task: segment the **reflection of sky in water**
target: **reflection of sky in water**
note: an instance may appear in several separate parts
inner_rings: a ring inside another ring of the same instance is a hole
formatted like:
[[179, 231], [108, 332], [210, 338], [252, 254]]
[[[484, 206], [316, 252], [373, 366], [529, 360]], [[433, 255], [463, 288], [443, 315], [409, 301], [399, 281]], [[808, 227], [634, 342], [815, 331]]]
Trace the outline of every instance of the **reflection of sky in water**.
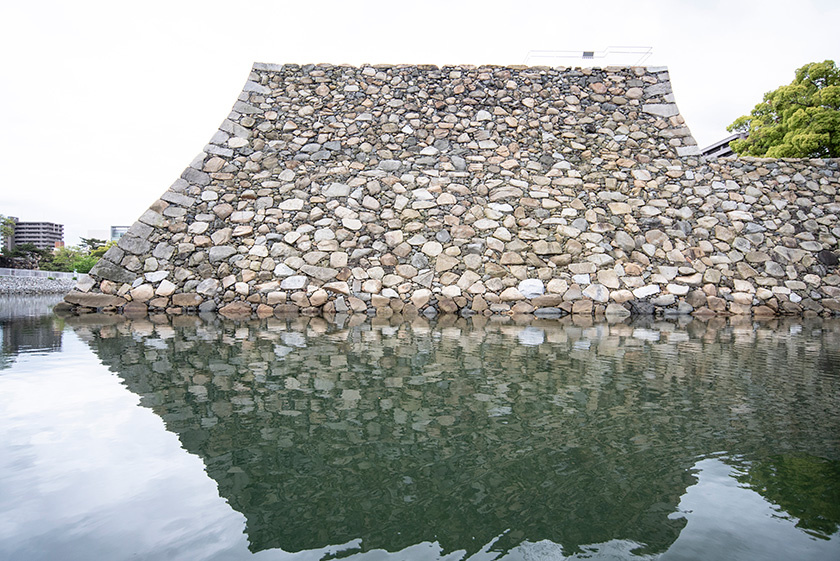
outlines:
[[[506, 551], [499, 550], [494, 540], [470, 555], [463, 550], [448, 552], [436, 541], [422, 542], [391, 553], [378, 549], [367, 551], [359, 540], [290, 554], [276, 549], [250, 554], [244, 517], [219, 497], [217, 482], [207, 476], [200, 457], [185, 453], [177, 438], [150, 409], [138, 407], [139, 397], [126, 389], [121, 379], [107, 370], [72, 330], [66, 330], [60, 353], [22, 356], [0, 376], [0, 558], [19, 559], [250, 559], [314, 561], [329, 556], [363, 560], [415, 560], [526, 561], [566, 559], [835, 559], [840, 551], [840, 540], [836, 534], [828, 541], [814, 539], [783, 517], [763, 497], [735, 481], [736, 470], [726, 463], [726, 457], [708, 457], [695, 463], [696, 483], [687, 487], [672, 518], [684, 517], [687, 523], [669, 549], [661, 555], [639, 556], [633, 553], [641, 544], [618, 539], [582, 547], [582, 553], [572, 554], [551, 541], [524, 542]], [[689, 333], [641, 327], [626, 330], [627, 337], [638, 343], [610, 349], [611, 341], [598, 326], [560, 333], [536, 327], [520, 326], [506, 330], [511, 339], [528, 350], [523, 357], [561, 341], [569, 352], [620, 353], [641, 364], [640, 353], [660, 353], [665, 361], [677, 355], [674, 344], [687, 342]], [[499, 393], [473, 394], [472, 398], [487, 405], [485, 414], [504, 422], [521, 414], [508, 401], [516, 391], [501, 387]], [[166, 353], [176, 332], [169, 326], [146, 327], [133, 333], [133, 338], [151, 352]], [[309, 347], [311, 334], [284, 330], [270, 346], [278, 361]], [[586, 397], [587, 386], [545, 398], [551, 405], [573, 413], [592, 404]], [[479, 336], [470, 330], [444, 329], [427, 331], [437, 339], [455, 341]], [[356, 402], [360, 396], [333, 387], [339, 380], [314, 379], [316, 391], [340, 391], [343, 398]], [[230, 331], [230, 344], [241, 345], [253, 338], [247, 327]], [[740, 422], [751, 412], [745, 403], [732, 403], [732, 423]], [[204, 327], [197, 329], [197, 337], [216, 342], [218, 334]], [[429, 373], [423, 383], [438, 384], [446, 377], [444, 372]], [[635, 443], [642, 448], [658, 445], [641, 434]], [[405, 336], [395, 327], [381, 330], [389, 337]], [[423, 342], [412, 361], [432, 350]], [[417, 376], [407, 376], [406, 385], [416, 389]], [[719, 373], [696, 372], [713, 382]], [[804, 349], [808, 357], [819, 350]], [[477, 353], [463, 358], [475, 362]], [[836, 360], [823, 353], [821, 360]], [[555, 360], [567, 360], [560, 352]]]
[[[687, 524], [676, 541], [666, 553], [660, 557], [664, 561], [707, 559], [724, 559], [734, 561], [751, 561], [755, 559], [775, 559], [822, 560], [837, 559], [840, 552], [840, 537], [836, 534], [828, 541], [813, 538], [795, 527], [791, 520], [780, 516], [777, 508], [755, 492], [742, 486], [735, 478], [737, 471], [719, 458], [706, 458], [696, 464], [698, 483], [688, 488], [679, 505], [679, 512], [673, 516], [685, 516]], [[749, 542], [744, 539], [745, 535], [751, 536]]]

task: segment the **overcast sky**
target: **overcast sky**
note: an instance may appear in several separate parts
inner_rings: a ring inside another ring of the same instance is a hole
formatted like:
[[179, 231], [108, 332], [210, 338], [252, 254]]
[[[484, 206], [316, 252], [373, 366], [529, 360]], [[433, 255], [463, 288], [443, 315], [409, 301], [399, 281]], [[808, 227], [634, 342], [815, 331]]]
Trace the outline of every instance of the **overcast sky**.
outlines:
[[[3, 128], [0, 138], [0, 213], [25, 220], [63, 223], [68, 245], [115, 225], [130, 225], [157, 199], [201, 150], [229, 112], [254, 61], [280, 63], [523, 64], [531, 50], [604, 50], [611, 46], [652, 47], [653, 53], [644, 64], [669, 66], [677, 104], [701, 147], [725, 137], [725, 126], [759, 102], [765, 92], [792, 81], [795, 69], [811, 61], [840, 60], [840, 3], [836, 0], [708, 0], [494, 1], [429, 0], [416, 2], [350, 0], [284, 1], [147, 0], [143, 2], [9, 0], [0, 6], [0, 106]], [[563, 66], [581, 65], [582, 61], [565, 60]]]

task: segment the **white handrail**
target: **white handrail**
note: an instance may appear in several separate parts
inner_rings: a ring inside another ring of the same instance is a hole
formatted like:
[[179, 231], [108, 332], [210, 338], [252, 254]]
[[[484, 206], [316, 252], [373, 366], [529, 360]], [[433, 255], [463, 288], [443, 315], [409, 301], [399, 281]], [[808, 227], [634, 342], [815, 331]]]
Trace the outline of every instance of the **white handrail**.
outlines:
[[81, 276], [81, 273], [67, 272], [46, 271], [38, 270], [20, 269], [0, 268], [0, 276], [23, 277], [39, 277], [46, 278], [50, 277], [58, 279], [72, 279]]

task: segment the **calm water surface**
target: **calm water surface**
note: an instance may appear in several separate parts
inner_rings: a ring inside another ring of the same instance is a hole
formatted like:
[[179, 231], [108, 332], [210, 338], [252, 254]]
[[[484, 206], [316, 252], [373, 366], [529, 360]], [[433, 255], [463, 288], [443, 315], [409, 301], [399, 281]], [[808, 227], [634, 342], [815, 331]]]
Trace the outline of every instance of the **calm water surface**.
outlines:
[[124, 320], [85, 317], [62, 320], [49, 314], [54, 299], [0, 298], [0, 559], [297, 560], [342, 559], [377, 560], [740, 559], [840, 560], [840, 321], [637, 321], [617, 324], [446, 319], [403, 323], [295, 318], [240, 323], [196, 318]]

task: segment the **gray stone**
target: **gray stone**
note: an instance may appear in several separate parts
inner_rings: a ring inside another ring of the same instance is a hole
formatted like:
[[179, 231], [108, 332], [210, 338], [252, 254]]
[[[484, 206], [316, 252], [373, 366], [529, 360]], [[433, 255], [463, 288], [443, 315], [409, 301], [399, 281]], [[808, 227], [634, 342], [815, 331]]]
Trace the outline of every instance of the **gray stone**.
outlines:
[[679, 113], [676, 104], [643, 104], [642, 109], [644, 112], [661, 117], [671, 117], [676, 115]]
[[116, 244], [127, 253], [130, 253], [136, 255], [142, 255], [149, 252], [153, 246], [149, 242], [143, 239], [125, 234]]
[[116, 307], [126, 304], [126, 299], [113, 295], [85, 293], [77, 291], [71, 291], [65, 296], [64, 300], [71, 304], [91, 308]]
[[384, 160], [379, 163], [379, 168], [385, 171], [393, 172], [398, 170], [401, 166], [401, 162], [398, 160]]
[[215, 246], [210, 248], [209, 253], [209, 261], [214, 262], [219, 261], [227, 259], [233, 255], [237, 254], [237, 249], [232, 246]]
[[196, 292], [203, 295], [208, 296], [213, 296], [218, 292], [220, 283], [217, 279], [213, 278], [208, 278], [201, 281], [196, 288]]
[[138, 275], [129, 271], [121, 266], [115, 264], [102, 257], [91, 270], [89, 274], [118, 283], [130, 283], [134, 281]]
[[200, 186], [204, 186], [209, 185], [211, 180], [209, 175], [206, 173], [192, 168], [188, 168], [182, 173], [181, 177], [190, 183], [196, 185]]

